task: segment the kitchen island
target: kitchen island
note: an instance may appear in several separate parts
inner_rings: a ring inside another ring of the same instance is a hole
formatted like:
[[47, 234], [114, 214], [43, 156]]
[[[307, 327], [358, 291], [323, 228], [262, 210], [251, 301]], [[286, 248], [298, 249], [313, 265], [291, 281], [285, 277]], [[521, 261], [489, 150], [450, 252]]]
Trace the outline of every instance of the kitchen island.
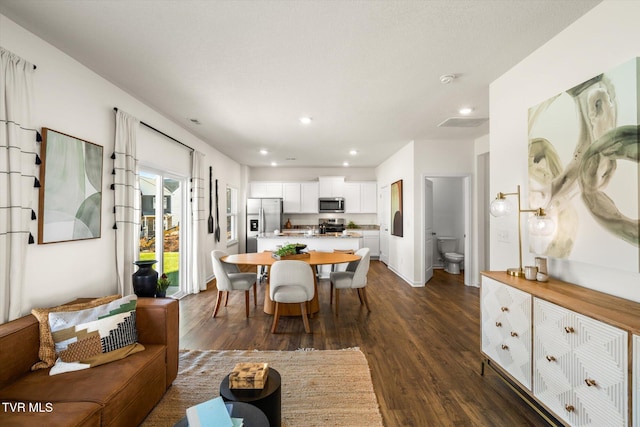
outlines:
[[[268, 233], [258, 236], [257, 241], [258, 252], [267, 251], [275, 251], [281, 246], [291, 243], [299, 243], [307, 246], [305, 250], [313, 250], [321, 252], [332, 252], [335, 250], [352, 250], [355, 252], [363, 246], [363, 239], [359, 233], [349, 233], [345, 235], [336, 233], [324, 234], [312, 234], [302, 233], [287, 233], [276, 235], [272, 233]], [[319, 274], [321, 278], [328, 278], [331, 271], [331, 265], [319, 266]], [[345, 266], [339, 266], [339, 270], [344, 270]]]

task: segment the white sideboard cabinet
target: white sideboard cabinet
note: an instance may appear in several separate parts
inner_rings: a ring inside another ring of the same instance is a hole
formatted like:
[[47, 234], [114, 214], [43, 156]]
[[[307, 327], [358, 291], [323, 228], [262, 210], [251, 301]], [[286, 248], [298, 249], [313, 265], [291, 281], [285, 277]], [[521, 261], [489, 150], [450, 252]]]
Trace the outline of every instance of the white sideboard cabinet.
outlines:
[[505, 285], [495, 280], [485, 277], [482, 282], [481, 297], [481, 325], [482, 335], [481, 339], [482, 351], [493, 360], [500, 364], [508, 373], [525, 387], [530, 389], [531, 385], [531, 295]]
[[640, 426], [640, 303], [620, 298], [554, 279], [544, 283], [513, 277], [504, 272], [483, 272], [481, 295], [481, 352], [484, 366], [491, 366], [501, 375], [519, 386], [523, 396], [545, 409], [561, 423], [567, 426], [593, 427]]
[[540, 299], [534, 298], [534, 395], [545, 405], [569, 425], [582, 426], [628, 426], [628, 333], [620, 329]]

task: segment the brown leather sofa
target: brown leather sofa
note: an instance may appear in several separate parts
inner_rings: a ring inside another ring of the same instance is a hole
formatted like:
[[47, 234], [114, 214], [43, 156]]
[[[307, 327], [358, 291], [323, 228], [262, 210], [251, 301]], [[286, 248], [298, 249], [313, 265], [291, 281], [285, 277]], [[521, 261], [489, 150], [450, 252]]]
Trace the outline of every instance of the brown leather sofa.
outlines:
[[172, 299], [139, 298], [136, 311], [136, 323], [139, 342], [144, 345], [145, 350], [118, 361], [84, 370], [49, 376], [49, 368], [31, 372], [30, 367], [38, 361], [39, 335], [39, 326], [35, 317], [31, 315], [0, 325], [0, 426], [124, 426], [129, 427], [139, 425], [161, 398], [177, 376], [179, 329], [179, 306], [177, 301]]

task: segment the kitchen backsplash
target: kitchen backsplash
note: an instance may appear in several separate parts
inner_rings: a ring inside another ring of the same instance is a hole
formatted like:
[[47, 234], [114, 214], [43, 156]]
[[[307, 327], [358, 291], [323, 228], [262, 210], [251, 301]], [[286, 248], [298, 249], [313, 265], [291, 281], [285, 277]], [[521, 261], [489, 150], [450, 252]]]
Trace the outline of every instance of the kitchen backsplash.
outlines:
[[283, 230], [287, 220], [290, 220], [293, 229], [305, 229], [308, 227], [318, 227], [320, 218], [339, 218], [344, 219], [344, 224], [347, 225], [351, 221], [364, 229], [377, 229], [379, 222], [376, 214], [283, 214]]

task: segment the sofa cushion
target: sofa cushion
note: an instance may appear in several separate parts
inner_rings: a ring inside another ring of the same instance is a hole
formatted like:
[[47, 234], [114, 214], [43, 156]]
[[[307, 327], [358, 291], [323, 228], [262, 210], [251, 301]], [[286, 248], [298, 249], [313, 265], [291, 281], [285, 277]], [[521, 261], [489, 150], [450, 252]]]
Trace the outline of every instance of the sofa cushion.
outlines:
[[13, 383], [0, 390], [0, 402], [4, 399], [23, 402], [51, 402], [55, 405], [62, 402], [93, 402], [103, 406], [102, 417], [102, 425], [137, 425], [161, 398], [166, 389], [165, 345], [145, 344], [145, 350], [118, 361], [96, 367], [89, 370], [70, 372], [63, 375], [50, 376], [46, 370], [39, 370], [22, 377]]
[[133, 353], [144, 350], [143, 346], [137, 344], [136, 319], [136, 306], [137, 298], [134, 294], [100, 306], [77, 311], [49, 313], [49, 325], [58, 358], [49, 375], [85, 369], [124, 358]]
[[50, 368], [55, 363], [56, 359], [54, 344], [49, 327], [49, 321], [48, 319], [49, 313], [56, 312], [75, 311], [98, 306], [115, 300], [121, 297], [121, 295], [113, 295], [91, 300], [87, 302], [65, 305], [49, 308], [34, 308], [31, 313], [39, 322], [40, 347], [38, 353], [40, 360], [31, 367], [32, 370]]

